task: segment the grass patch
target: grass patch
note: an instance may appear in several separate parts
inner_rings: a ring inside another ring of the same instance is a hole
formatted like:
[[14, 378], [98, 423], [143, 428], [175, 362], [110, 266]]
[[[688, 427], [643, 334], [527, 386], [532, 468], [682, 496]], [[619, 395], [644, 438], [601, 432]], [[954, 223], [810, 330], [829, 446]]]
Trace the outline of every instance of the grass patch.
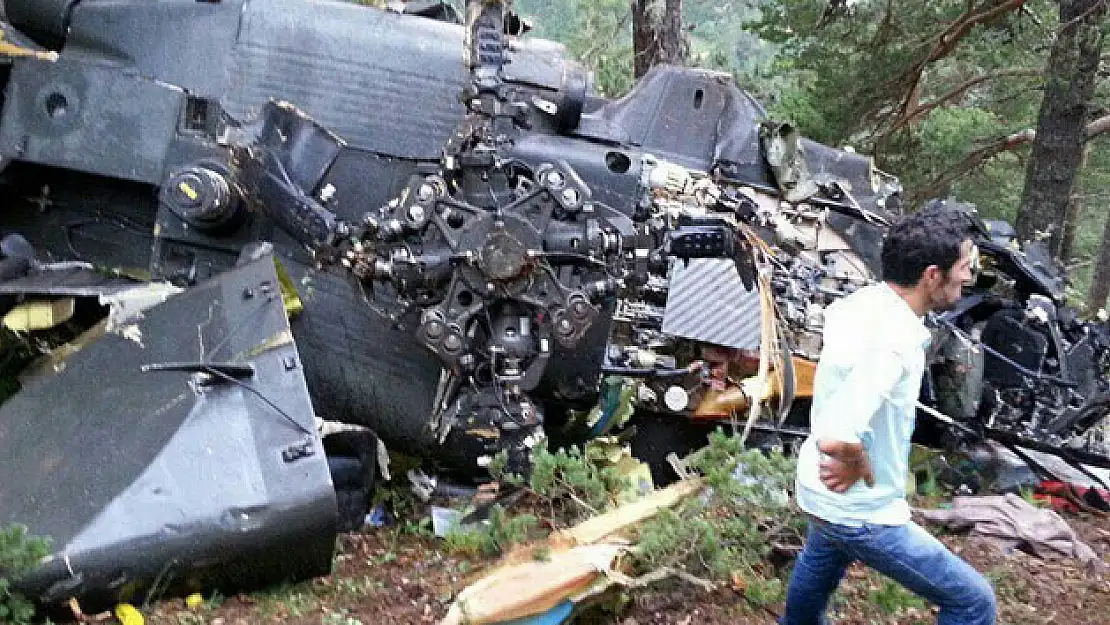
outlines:
[[539, 519], [532, 514], [511, 515], [499, 505], [494, 505], [491, 510], [488, 523], [477, 528], [454, 528], [444, 538], [446, 552], [456, 555], [472, 557], [483, 556], [490, 557], [503, 554], [516, 544], [524, 543], [533, 538], [539, 526]]
[[312, 582], [301, 582], [294, 584], [285, 584], [253, 594], [252, 597], [258, 607], [259, 613], [263, 618], [270, 619], [277, 617], [288, 618], [288, 617], [299, 618], [319, 610], [321, 606], [321, 600], [317, 594]]
[[340, 609], [337, 611], [329, 611], [321, 618], [322, 625], [363, 625], [363, 621], [350, 615], [348, 611], [344, 609]]
[[894, 615], [910, 609], [921, 610], [927, 608], [924, 600], [904, 588], [901, 584], [884, 577], [877, 586], [870, 589], [867, 594], [868, 601], [882, 613], [888, 615]]

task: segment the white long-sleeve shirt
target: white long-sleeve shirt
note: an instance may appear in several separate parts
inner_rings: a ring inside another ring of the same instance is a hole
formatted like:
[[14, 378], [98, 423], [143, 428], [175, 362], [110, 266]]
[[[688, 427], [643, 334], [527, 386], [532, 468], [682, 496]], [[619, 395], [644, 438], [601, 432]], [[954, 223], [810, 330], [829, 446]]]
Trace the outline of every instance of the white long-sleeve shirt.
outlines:
[[[917, 401], [925, 365], [925, 350], [931, 335], [907, 303], [884, 282], [865, 287], [828, 307], [825, 319], [824, 342], [814, 382], [815, 386], [811, 414], [811, 433], [800, 449], [796, 483], [798, 504], [804, 511], [832, 523], [855, 526], [865, 523], [900, 526], [911, 519], [905, 489]], [[869, 487], [861, 480], [842, 494], [827, 489], [819, 478], [820, 453], [816, 442], [822, 438], [854, 443], [862, 442], [871, 463], [876, 485]]]

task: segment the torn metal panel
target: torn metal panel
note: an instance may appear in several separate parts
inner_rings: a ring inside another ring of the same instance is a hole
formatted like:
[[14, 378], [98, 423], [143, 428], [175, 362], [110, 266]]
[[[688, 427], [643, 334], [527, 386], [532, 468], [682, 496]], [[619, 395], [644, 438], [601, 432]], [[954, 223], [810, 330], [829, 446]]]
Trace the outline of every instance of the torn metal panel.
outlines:
[[68, 342], [52, 349], [38, 358], [30, 364], [19, 374], [18, 379], [21, 386], [26, 386], [32, 379], [53, 375], [63, 370], [67, 359], [101, 337], [105, 332], [107, 325], [106, 318]]
[[135, 600], [153, 588], [185, 584], [228, 589], [325, 574], [330, 568], [336, 528], [336, 499], [295, 344], [273, 338], [290, 335], [272, 258], [267, 256], [175, 297], [147, 311], [136, 324], [143, 344], [110, 333], [70, 357], [64, 370], [52, 377], [33, 381], [0, 410], [0, 523], [23, 523], [35, 534], [51, 537], [56, 554], [21, 583], [25, 593], [51, 603], [74, 597], [90, 603]]
[[109, 314], [106, 328], [106, 332], [119, 332], [141, 319], [144, 311], [165, 301], [172, 296], [182, 292], [181, 288], [165, 283], [155, 283], [133, 285], [118, 290], [112, 289], [99, 295], [99, 304], [109, 306]]
[[23, 294], [84, 297], [105, 295], [135, 288], [138, 283], [133, 279], [96, 270], [90, 267], [71, 266], [59, 269], [34, 269], [24, 276], [0, 282], [0, 294]]
[[31, 57], [41, 60], [50, 61], [55, 61], [59, 57], [56, 52], [45, 50], [8, 24], [0, 23], [0, 63], [9, 62], [12, 58]]

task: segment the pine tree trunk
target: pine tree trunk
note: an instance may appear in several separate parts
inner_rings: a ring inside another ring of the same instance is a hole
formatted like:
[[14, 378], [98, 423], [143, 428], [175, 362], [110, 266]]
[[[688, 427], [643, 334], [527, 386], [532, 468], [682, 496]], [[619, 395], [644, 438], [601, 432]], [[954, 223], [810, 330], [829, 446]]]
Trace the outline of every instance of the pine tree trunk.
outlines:
[[1105, 0], [1060, 0], [1060, 28], [1052, 49], [1045, 74], [1047, 80], [1018, 216], [1015, 226], [1021, 240], [1031, 240], [1040, 232], [1052, 231], [1051, 249], [1060, 250], [1063, 234], [1061, 221], [1072, 193], [1082, 157], [1090, 108], [1104, 38], [1103, 25], [1109, 3]]
[[1053, 250], [1053, 255], [1066, 263], [1072, 258], [1074, 251], [1074, 246], [1078, 225], [1083, 213], [1083, 203], [1082, 196], [1078, 194], [1072, 194], [1068, 203], [1063, 223], [1063, 230], [1059, 248]]
[[1087, 297], [1087, 314], [1092, 316], [1105, 305], [1107, 299], [1110, 295], [1110, 218], [1108, 218], [1105, 225], [1090, 286]]
[[672, 64], [682, 64], [684, 57], [681, 10], [682, 0], [632, 0], [634, 59], [634, 69], [636, 78], [642, 77], [652, 66], [663, 63]]
[[[1066, 263], [1071, 259], [1074, 253], [1074, 247], [1078, 226], [1083, 216], [1084, 208], [1083, 197], [1078, 193], [1074, 193], [1070, 196], [1063, 222], [1063, 230], [1059, 248], [1052, 250], [1055, 256]], [[1084, 146], [1077, 169], [1077, 177], [1087, 166], [1090, 148], [1089, 144]]]

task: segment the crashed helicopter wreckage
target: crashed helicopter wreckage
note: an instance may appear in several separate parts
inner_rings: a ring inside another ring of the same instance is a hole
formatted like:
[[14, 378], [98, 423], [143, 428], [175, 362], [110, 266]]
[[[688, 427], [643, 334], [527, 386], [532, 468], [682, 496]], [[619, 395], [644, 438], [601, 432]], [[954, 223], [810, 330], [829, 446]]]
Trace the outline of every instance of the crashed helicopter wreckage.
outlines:
[[[658, 67], [620, 101], [593, 97], [585, 74], [553, 45], [525, 38], [499, 1], [470, 3], [466, 27], [344, 4], [295, 0], [147, 3], [7, 0], [7, 15], [24, 35], [9, 37], [38, 52], [11, 58], [0, 124], [0, 154], [8, 159], [2, 231], [22, 233], [45, 256], [139, 270], [187, 289], [68, 357], [58, 374], [34, 381], [0, 409], [0, 467], [16, 480], [0, 487], [1, 521], [23, 523], [55, 540], [56, 555], [23, 586], [41, 601], [133, 599], [158, 586], [254, 585], [326, 572], [336, 529], [362, 517], [336, 518], [365, 500], [376, 471], [377, 441], [473, 473], [503, 454], [512, 468], [526, 469], [531, 448], [558, 432], [582, 439], [657, 418], [666, 435], [632, 445], [681, 452], [683, 431], [733, 421], [771, 445], [802, 437], [824, 305], [876, 278], [883, 227], [900, 212], [898, 180], [875, 170], [868, 158], [799, 138], [789, 126], [765, 123], [762, 108], [724, 76], [699, 70]], [[1108, 455], [1098, 433], [1106, 403], [1106, 324], [1081, 321], [1064, 306], [1061, 278], [1044, 259], [1012, 249], [1012, 236], [995, 224], [980, 227], [985, 267], [961, 307], [944, 317], [925, 400], [976, 431], [1072, 452], [1093, 463]], [[65, 279], [31, 258], [22, 275], [0, 285], [12, 297], [103, 296], [121, 286]], [[320, 439], [312, 416], [369, 429]], [[635, 422], [625, 424], [622, 397], [636, 406]], [[144, 23], [141, 42], [126, 25]], [[583, 424], [572, 416], [598, 406]]]

